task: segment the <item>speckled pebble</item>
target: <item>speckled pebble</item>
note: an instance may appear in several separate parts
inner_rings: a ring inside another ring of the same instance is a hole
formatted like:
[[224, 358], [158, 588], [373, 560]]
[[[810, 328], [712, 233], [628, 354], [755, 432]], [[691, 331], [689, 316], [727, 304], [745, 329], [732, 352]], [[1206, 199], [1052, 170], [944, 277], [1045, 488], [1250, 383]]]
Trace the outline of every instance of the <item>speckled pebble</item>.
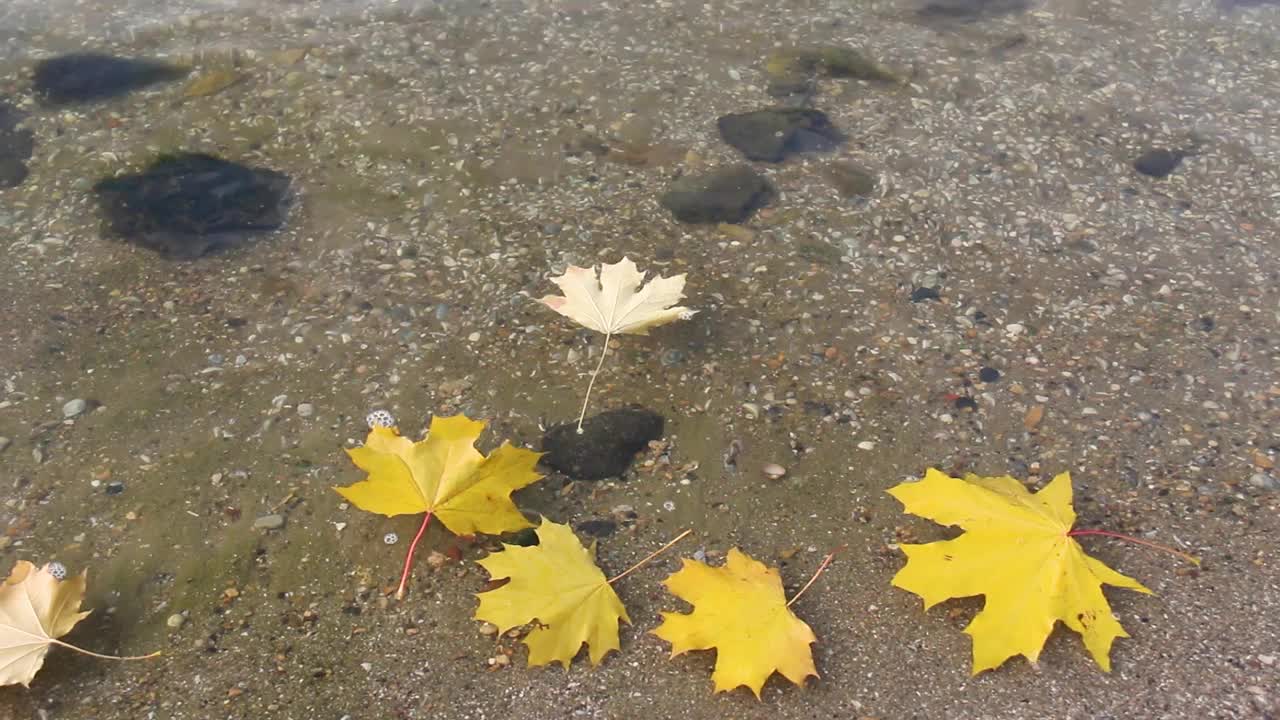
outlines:
[[62, 408], [62, 412], [64, 417], [69, 419], [77, 417], [86, 411], [88, 407], [87, 401], [80, 398], [76, 398], [65, 403]]
[[279, 514], [269, 514], [256, 519], [253, 525], [254, 529], [271, 530], [275, 530], [283, 527], [285, 520], [283, 516]]

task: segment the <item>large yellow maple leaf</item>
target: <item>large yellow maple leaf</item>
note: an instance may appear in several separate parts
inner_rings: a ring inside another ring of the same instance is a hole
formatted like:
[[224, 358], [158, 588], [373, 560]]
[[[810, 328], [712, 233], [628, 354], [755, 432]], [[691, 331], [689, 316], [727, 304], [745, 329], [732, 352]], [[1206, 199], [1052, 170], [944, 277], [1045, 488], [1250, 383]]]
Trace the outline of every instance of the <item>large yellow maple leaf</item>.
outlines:
[[86, 589], [86, 575], [82, 574], [62, 581], [47, 566], [37, 569], [31, 562], [19, 561], [0, 587], [0, 685], [19, 683], [27, 686], [42, 666], [47, 653], [53, 644], [62, 644], [57, 638], [67, 633], [90, 612], [78, 610]]
[[372, 427], [364, 446], [347, 451], [353, 462], [369, 474], [365, 480], [336, 490], [362, 510], [389, 516], [430, 512], [455, 534], [499, 534], [532, 526], [521, 513], [510, 498], [511, 493], [540, 479], [535, 467], [541, 454], [504, 443], [486, 457], [475, 449], [474, 444], [485, 426], [485, 422], [458, 416], [433, 418], [426, 439], [415, 443], [399, 435], [395, 428]]
[[712, 567], [695, 560], [683, 559], [682, 567], [663, 582], [673, 594], [694, 606], [689, 614], [662, 612], [663, 624], [651, 632], [671, 644], [672, 658], [690, 650], [716, 649], [717, 657], [712, 677], [716, 692], [728, 691], [745, 684], [759, 699], [763, 685], [775, 671], [801, 687], [808, 676], [817, 676], [810, 647], [817, 640], [810, 627], [789, 610], [779, 572], [735, 549], [729, 550], [724, 567]]
[[584, 643], [588, 645], [591, 662], [597, 666], [609, 651], [619, 649], [618, 621], [631, 622], [623, 605], [594, 559], [594, 543], [590, 549], [583, 546], [568, 526], [544, 520], [537, 530], [539, 544], [530, 548], [504, 544], [502, 551], [477, 561], [496, 580], [505, 578], [510, 581], [496, 589], [478, 594], [479, 602], [474, 618], [497, 625], [500, 633], [521, 625], [537, 623], [523, 640], [529, 649], [528, 665], [535, 666], [558, 662], [567, 668]]
[[86, 650], [59, 640], [91, 611], [79, 611], [87, 588], [87, 571], [67, 579], [65, 568], [58, 563], [50, 563], [40, 568], [27, 561], [18, 561], [7, 578], [0, 585], [0, 686], [19, 683], [27, 687], [41, 668], [51, 646], [56, 645], [98, 658], [118, 660], [143, 660], [158, 656], [159, 652], [143, 656], [111, 656]]
[[894, 577], [891, 584], [922, 597], [926, 609], [950, 598], [984, 595], [985, 606], [965, 629], [973, 641], [973, 674], [995, 668], [1017, 654], [1036, 662], [1044, 644], [1059, 620], [1081, 635], [1088, 651], [1103, 670], [1110, 671], [1109, 652], [1115, 637], [1129, 637], [1113, 615], [1101, 588], [1105, 584], [1151, 593], [1146, 587], [1087, 555], [1070, 533], [1075, 520], [1070, 473], [1062, 473], [1033, 495], [1015, 478], [966, 476], [962, 481], [931, 468], [922, 481], [903, 483], [887, 491], [903, 503], [905, 511], [943, 524], [959, 526], [966, 531], [954, 540], [901, 546], [909, 561]]

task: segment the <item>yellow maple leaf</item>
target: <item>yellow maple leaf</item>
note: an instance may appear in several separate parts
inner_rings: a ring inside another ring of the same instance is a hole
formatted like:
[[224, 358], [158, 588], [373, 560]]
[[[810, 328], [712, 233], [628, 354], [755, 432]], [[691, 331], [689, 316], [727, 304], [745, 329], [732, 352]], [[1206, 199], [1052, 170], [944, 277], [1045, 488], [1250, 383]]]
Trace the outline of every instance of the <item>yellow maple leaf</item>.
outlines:
[[729, 550], [724, 567], [712, 567], [694, 560], [683, 559], [682, 567], [663, 582], [673, 594], [694, 606], [690, 614], [662, 612], [663, 624], [651, 632], [671, 644], [672, 658], [690, 650], [716, 649], [717, 657], [712, 677], [716, 692], [728, 691], [745, 684], [759, 699], [763, 685], [775, 671], [801, 687], [808, 676], [817, 676], [810, 647], [817, 639], [808, 625], [790, 611], [779, 573], [734, 548]]
[[347, 451], [353, 462], [369, 474], [365, 480], [336, 490], [362, 510], [389, 516], [430, 512], [455, 534], [499, 534], [532, 526], [520, 512], [510, 498], [511, 493], [540, 479], [535, 467], [541, 454], [505, 443], [486, 457], [475, 449], [474, 444], [486, 424], [458, 414], [451, 417], [433, 417], [426, 439], [415, 443], [401, 436], [395, 428], [373, 426], [364, 445]]
[[903, 503], [905, 511], [943, 524], [959, 526], [966, 531], [954, 540], [901, 546], [909, 561], [894, 577], [891, 584], [922, 597], [926, 609], [950, 598], [984, 595], [984, 608], [965, 629], [973, 641], [973, 675], [997, 667], [1012, 656], [1023, 655], [1034, 664], [1058, 620], [1082, 636], [1086, 647], [1101, 669], [1110, 671], [1109, 652], [1115, 637], [1129, 637], [1113, 615], [1101, 588], [1105, 584], [1151, 593], [1146, 587], [1087, 555], [1070, 533], [1075, 520], [1070, 473], [1061, 473], [1035, 495], [1010, 476], [954, 478], [931, 468], [922, 481], [903, 483], [887, 491]]
[[505, 578], [510, 581], [496, 589], [478, 594], [479, 602], [474, 618], [496, 625], [500, 633], [521, 625], [538, 623], [523, 640], [529, 649], [528, 665], [535, 666], [558, 662], [567, 668], [584, 643], [588, 644], [591, 663], [598, 665], [609, 651], [619, 649], [618, 629], [619, 621], [631, 622], [623, 605], [594, 559], [594, 543], [590, 549], [582, 545], [568, 526], [544, 520], [537, 530], [539, 544], [530, 548], [504, 544], [502, 551], [477, 561], [495, 580]]

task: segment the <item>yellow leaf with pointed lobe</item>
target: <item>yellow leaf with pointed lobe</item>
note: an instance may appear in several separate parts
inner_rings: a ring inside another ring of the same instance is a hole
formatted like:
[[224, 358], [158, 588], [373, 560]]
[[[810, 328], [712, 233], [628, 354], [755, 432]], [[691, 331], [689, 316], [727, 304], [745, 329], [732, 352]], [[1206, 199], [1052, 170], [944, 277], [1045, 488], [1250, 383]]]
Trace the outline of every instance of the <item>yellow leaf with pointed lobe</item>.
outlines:
[[624, 258], [617, 263], [600, 265], [598, 280], [596, 269], [569, 266], [563, 275], [551, 279], [564, 291], [564, 296], [546, 296], [541, 299], [542, 303], [583, 326], [601, 333], [647, 335], [649, 328], [688, 318], [697, 312], [685, 307], [672, 307], [683, 298], [684, 274], [669, 278], [655, 277], [644, 284], [644, 276], [633, 261]]
[[909, 561], [894, 577], [891, 584], [922, 597], [926, 609], [950, 598], [984, 595], [984, 608], [965, 629], [973, 641], [973, 675], [995, 667], [1019, 654], [1035, 662], [1058, 620], [1082, 636], [1087, 649], [1103, 671], [1110, 671], [1109, 652], [1115, 637], [1129, 637], [1113, 615], [1101, 587], [1105, 584], [1151, 593], [1146, 587], [1085, 554], [1070, 532], [1075, 521], [1070, 473], [1062, 473], [1033, 495], [1016, 478], [967, 476], [962, 480], [930, 468], [923, 480], [903, 483], [887, 491], [903, 503], [905, 511], [943, 524], [959, 526], [966, 531], [954, 540], [901, 546]]
[[618, 628], [620, 620], [630, 623], [625, 608], [594, 560], [594, 544], [590, 550], [583, 546], [568, 526], [544, 520], [536, 531], [540, 544], [530, 547], [503, 544], [503, 550], [476, 561], [496, 580], [506, 578], [509, 582], [496, 589], [478, 594], [479, 602], [474, 618], [497, 625], [500, 634], [520, 625], [537, 624], [523, 639], [529, 650], [528, 665], [535, 666], [558, 662], [567, 668], [584, 643], [588, 645], [591, 662], [597, 666], [609, 651], [619, 649]]
[[42, 666], [44, 659], [55, 639], [68, 633], [89, 611], [80, 612], [79, 608], [86, 590], [87, 572], [63, 581], [51, 573], [49, 564], [39, 569], [28, 561], [19, 561], [0, 587], [0, 686], [11, 684], [28, 685]]
[[540, 479], [535, 467], [541, 454], [505, 443], [486, 457], [475, 449], [474, 445], [486, 423], [457, 415], [450, 417], [433, 417], [427, 438], [415, 443], [401, 436], [395, 428], [373, 427], [364, 445], [347, 451], [353, 462], [369, 474], [365, 480], [336, 490], [355, 505], [367, 511], [390, 516], [431, 512], [453, 533], [463, 535], [479, 533], [498, 534], [531, 527], [510, 498], [511, 493]]
[[745, 684], [759, 698], [763, 685], [775, 671], [801, 687], [808, 676], [817, 676], [810, 647], [817, 640], [809, 626], [792, 613], [787, 602], [779, 573], [734, 548], [728, 552], [724, 567], [712, 567], [694, 560], [684, 559], [682, 567], [663, 582], [673, 594], [694, 606], [689, 614], [662, 612], [663, 624], [651, 632], [672, 645], [671, 657], [692, 650], [716, 649], [717, 657], [712, 677], [716, 692], [728, 691]]

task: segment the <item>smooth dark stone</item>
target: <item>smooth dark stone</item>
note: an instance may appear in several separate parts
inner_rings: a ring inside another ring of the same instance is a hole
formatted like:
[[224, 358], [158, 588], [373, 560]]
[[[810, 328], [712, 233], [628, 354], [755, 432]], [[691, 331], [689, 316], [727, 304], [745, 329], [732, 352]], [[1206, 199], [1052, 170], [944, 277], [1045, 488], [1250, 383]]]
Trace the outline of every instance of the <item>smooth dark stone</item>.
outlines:
[[941, 300], [940, 293], [935, 288], [927, 287], [917, 287], [912, 292], [910, 297], [911, 301], [916, 303], [928, 300]]
[[649, 442], [663, 437], [664, 417], [644, 408], [625, 408], [601, 413], [585, 420], [582, 434], [578, 434], [576, 421], [549, 428], [542, 439], [543, 463], [556, 470], [577, 480], [598, 480], [621, 475], [629, 467], [637, 453], [646, 448]]
[[791, 154], [807, 152], [822, 152], [832, 150], [847, 138], [831, 124], [824, 112], [806, 108], [773, 108], [745, 113], [727, 115], [718, 119], [718, 128], [724, 141], [741, 151], [748, 159], [769, 162], [780, 162]]
[[146, 86], [185, 77], [189, 70], [156, 61], [118, 57], [104, 54], [88, 52], [69, 54], [42, 61], [35, 66], [33, 84], [35, 92], [46, 103], [56, 105], [105, 99], [122, 95]]
[[1183, 152], [1164, 149], [1153, 149], [1144, 153], [1134, 161], [1133, 166], [1136, 171], [1142, 174], [1158, 178], [1166, 177], [1176, 169], [1185, 155]]
[[174, 259], [192, 259], [245, 244], [255, 236], [280, 228], [285, 221], [291, 198], [289, 177], [275, 171], [244, 166], [207, 155], [185, 154], [163, 156], [141, 173], [105, 179], [94, 185], [109, 233]]
[[679, 221], [689, 223], [739, 223], [744, 221], [756, 210], [768, 204], [775, 197], [776, 192], [771, 183], [748, 166], [742, 165], [721, 169], [705, 175], [683, 177], [674, 182], [671, 187], [660, 199], [660, 204], [672, 213]]
[[1001, 373], [997, 369], [989, 367], [982, 367], [979, 372], [979, 380], [985, 383], [992, 383], [997, 381], [1001, 378]]

